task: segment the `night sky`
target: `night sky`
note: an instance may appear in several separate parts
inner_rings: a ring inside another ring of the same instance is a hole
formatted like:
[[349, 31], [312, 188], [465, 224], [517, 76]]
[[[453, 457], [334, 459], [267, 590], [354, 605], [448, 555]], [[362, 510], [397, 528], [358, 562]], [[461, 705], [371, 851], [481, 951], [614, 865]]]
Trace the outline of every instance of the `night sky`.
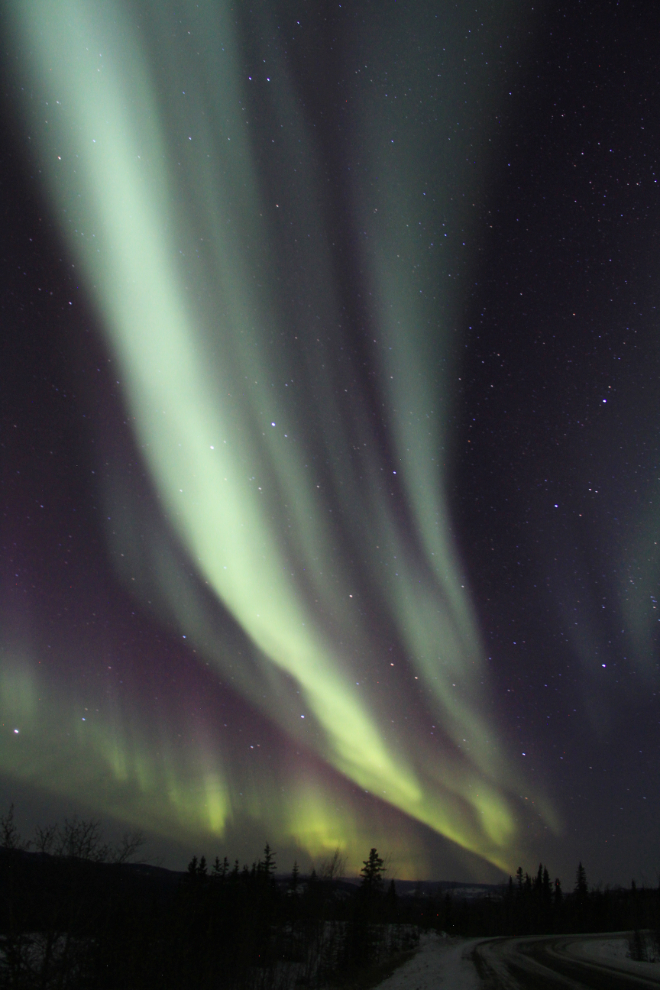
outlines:
[[339, 848], [353, 871], [375, 845], [399, 878], [492, 880], [542, 861], [570, 887], [580, 858], [592, 883], [657, 882], [660, 569], [660, 353], [656, 259], [660, 223], [657, 44], [660, 11], [651, 3], [381, 2], [102, 0], [18, 0], [2, 22], [1, 428], [0, 811], [14, 803], [23, 830], [73, 814], [102, 818], [110, 834], [139, 826], [147, 835], [146, 857], [180, 869], [194, 852], [252, 861], [270, 841], [284, 870], [297, 858], [303, 870]]

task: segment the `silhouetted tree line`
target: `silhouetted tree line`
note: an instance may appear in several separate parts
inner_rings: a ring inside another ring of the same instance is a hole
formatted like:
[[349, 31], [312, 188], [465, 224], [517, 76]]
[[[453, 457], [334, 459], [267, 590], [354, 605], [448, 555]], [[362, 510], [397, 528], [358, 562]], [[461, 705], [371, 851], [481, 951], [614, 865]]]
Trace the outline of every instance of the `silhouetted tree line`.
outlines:
[[465, 936], [519, 935], [630, 930], [630, 952], [634, 959], [658, 958], [659, 945], [654, 933], [660, 930], [660, 889], [590, 889], [582, 863], [578, 866], [574, 888], [566, 894], [541, 863], [534, 877], [519, 869], [506, 885], [489, 888], [483, 896], [469, 898], [454, 892], [428, 894], [422, 885], [410, 896], [398, 896], [394, 882], [384, 883], [385, 863], [374, 847], [364, 861], [358, 885], [342, 879], [344, 865], [338, 853], [304, 877], [295, 864], [290, 877], [277, 877], [275, 855], [269, 845], [251, 866], [194, 856], [184, 874], [129, 862], [142, 844], [140, 833], [127, 834], [115, 847], [104, 843], [99, 822], [73, 818], [62, 826], [38, 830], [30, 852], [20, 840], [11, 812], [0, 820], [0, 987], [10, 990], [187, 990], [272, 990], [347, 984], [368, 976], [372, 981], [396, 956], [413, 949], [423, 929]]
[[59, 827], [38, 832], [32, 853], [20, 842], [11, 813], [0, 820], [0, 986], [17, 990], [151, 990], [206, 990], [271, 990], [345, 982], [356, 974], [372, 971], [417, 944], [418, 929], [399, 923], [395, 885], [384, 888], [384, 861], [373, 848], [364, 863], [359, 887], [341, 879], [343, 864], [339, 853], [304, 878], [295, 865], [290, 878], [277, 878], [275, 856], [268, 844], [261, 858], [249, 867], [216, 858], [210, 866], [204, 857], [193, 857], [184, 875], [127, 862], [140, 846], [141, 835], [127, 835], [116, 848], [103, 843], [99, 822], [74, 819]]
[[637, 948], [632, 935], [631, 950], [632, 958], [646, 958], [651, 952], [648, 943], [656, 943], [655, 933], [660, 929], [660, 888], [638, 888], [633, 880], [630, 890], [619, 887], [589, 889], [584, 866], [579, 863], [573, 889], [565, 894], [558, 878], [551, 880], [547, 867], [540, 863], [535, 876], [531, 876], [520, 868], [503, 889], [477, 898], [459, 899], [446, 895], [442, 901], [436, 900], [437, 926], [452, 934], [471, 936], [520, 936], [538, 934], [629, 931], [638, 933], [648, 930], [648, 936], [637, 936]]

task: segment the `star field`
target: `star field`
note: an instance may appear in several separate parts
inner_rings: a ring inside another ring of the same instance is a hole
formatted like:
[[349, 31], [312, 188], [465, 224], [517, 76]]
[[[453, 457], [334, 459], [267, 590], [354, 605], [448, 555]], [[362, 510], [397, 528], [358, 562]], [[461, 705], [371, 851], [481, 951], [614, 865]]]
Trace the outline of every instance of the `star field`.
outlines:
[[355, 865], [372, 845], [386, 851], [401, 876], [492, 878], [541, 860], [568, 874], [579, 859], [606, 882], [655, 870], [650, 838], [658, 805], [650, 781], [658, 750], [657, 279], [654, 266], [658, 194], [651, 42], [655, 16], [645, 8], [521, 7], [458, 9], [427, 4], [304, 5], [82, 4], [63, 0], [51, 17], [27, 2], [8, 15], [3, 42], [17, 56], [3, 78], [6, 132], [3, 257], [9, 277], [3, 299], [2, 642], [0, 768], [2, 791], [32, 821], [75, 809], [144, 828], [167, 863], [179, 863], [193, 846], [248, 858], [268, 840], [282, 863], [310, 861], [339, 847]]

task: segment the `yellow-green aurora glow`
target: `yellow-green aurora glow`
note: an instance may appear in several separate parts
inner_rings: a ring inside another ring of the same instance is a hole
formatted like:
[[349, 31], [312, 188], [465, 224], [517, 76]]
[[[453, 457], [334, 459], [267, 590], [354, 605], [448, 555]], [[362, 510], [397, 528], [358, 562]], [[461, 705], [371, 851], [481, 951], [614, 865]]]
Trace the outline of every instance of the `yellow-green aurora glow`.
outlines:
[[[68, 751], [48, 748], [49, 720], [36, 716], [35, 697], [47, 690], [21, 645], [3, 666], [2, 705], [22, 714], [23, 749], [3, 770], [64, 794], [84, 792], [89, 805], [173, 836], [224, 833], [230, 821], [261, 820], [271, 843], [292, 843], [315, 854], [339, 844], [356, 863], [369, 840], [369, 825], [345, 796], [355, 786], [490, 862], [508, 869], [520, 839], [522, 785], [514, 776], [488, 704], [488, 670], [448, 520], [444, 460], [449, 416], [442, 376], [450, 363], [457, 287], [448, 258], [432, 299], [419, 281], [436, 259], [418, 230], [427, 191], [448, 224], [462, 222], [456, 189], [465, 149], [459, 135], [441, 160], [428, 157], [428, 135], [368, 87], [369, 56], [354, 57], [365, 86], [350, 112], [362, 177], [348, 173], [355, 255], [344, 259], [328, 221], [326, 165], [314, 122], [305, 113], [284, 48], [266, 8], [250, 42], [230, 3], [121, 3], [114, 0], [18, 0], [11, 6], [29, 129], [49, 199], [76, 269], [104, 329], [135, 436], [169, 527], [139, 517], [137, 502], [118, 482], [105, 490], [110, 550], [126, 583], [145, 605], [176, 622], [198, 664], [210, 664], [220, 680], [276, 724], [305, 753], [333, 769], [326, 779], [305, 760], [255, 776], [203, 721], [188, 725], [171, 698], [159, 724], [141, 718], [126, 696], [68, 737]], [[367, 395], [342, 294], [342, 267], [357, 262], [370, 316], [364, 344], [376, 373]], [[228, 613], [245, 640], [222, 636], [217, 617]], [[447, 80], [447, 115], [454, 113], [460, 86]], [[52, 696], [60, 720], [77, 699]], [[272, 131], [252, 123], [256, 105]], [[478, 180], [462, 176], [462, 194]]]

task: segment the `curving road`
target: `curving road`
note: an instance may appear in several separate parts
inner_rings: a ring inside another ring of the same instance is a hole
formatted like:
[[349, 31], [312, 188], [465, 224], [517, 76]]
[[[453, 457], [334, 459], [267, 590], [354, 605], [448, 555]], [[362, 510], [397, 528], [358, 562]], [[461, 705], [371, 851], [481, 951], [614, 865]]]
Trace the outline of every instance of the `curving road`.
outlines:
[[491, 939], [477, 944], [473, 951], [473, 960], [486, 988], [490, 990], [591, 990], [658, 990], [660, 986], [660, 964], [637, 962], [616, 956], [615, 946], [628, 938], [629, 932], [612, 934], [535, 936], [522, 938]]

